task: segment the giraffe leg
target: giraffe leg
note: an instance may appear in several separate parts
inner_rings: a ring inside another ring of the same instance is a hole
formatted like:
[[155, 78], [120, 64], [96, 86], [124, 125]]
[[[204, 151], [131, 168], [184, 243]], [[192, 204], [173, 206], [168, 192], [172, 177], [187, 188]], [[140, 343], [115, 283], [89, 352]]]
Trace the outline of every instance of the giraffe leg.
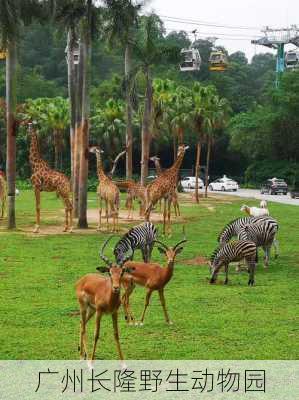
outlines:
[[101, 224], [102, 208], [102, 199], [100, 195], [98, 195], [98, 208], [99, 216], [97, 230], [99, 231], [101, 228]]
[[72, 201], [69, 201], [70, 205], [69, 203], [69, 232], [72, 233], [73, 231], [73, 205]]
[[35, 228], [33, 232], [35, 233], [39, 233], [40, 223], [40, 190], [37, 188], [35, 188], [35, 192], [36, 208], [36, 224]]
[[167, 234], [166, 233], [166, 199], [164, 199], [164, 203], [163, 218], [163, 235]]
[[109, 231], [109, 209], [108, 202], [105, 198], [105, 203], [106, 215], [106, 219], [107, 231]]
[[172, 199], [170, 199], [172, 198], [168, 199], [167, 203], [168, 207], [167, 214], [167, 221], [168, 229], [167, 227], [168, 235], [171, 235], [171, 209]]

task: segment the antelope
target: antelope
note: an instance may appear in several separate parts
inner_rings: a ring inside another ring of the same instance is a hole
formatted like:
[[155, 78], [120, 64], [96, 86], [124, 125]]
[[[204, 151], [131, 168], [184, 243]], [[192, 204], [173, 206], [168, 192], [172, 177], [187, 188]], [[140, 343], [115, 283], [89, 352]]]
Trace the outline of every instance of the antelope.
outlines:
[[123, 265], [129, 258], [129, 256], [124, 258], [120, 264], [114, 264], [103, 254], [106, 246], [111, 237], [109, 237], [104, 243], [100, 252], [100, 257], [108, 266], [98, 267], [97, 270], [103, 273], [108, 273], [110, 277], [105, 277], [99, 274], [95, 273], [88, 274], [82, 277], [76, 284], [76, 293], [80, 308], [80, 341], [79, 345], [80, 359], [86, 359], [88, 356], [87, 348], [86, 327], [88, 322], [95, 313], [96, 315], [93, 349], [90, 359], [92, 362], [95, 358], [95, 353], [100, 331], [100, 325], [101, 319], [104, 314], [111, 314], [113, 323], [114, 337], [119, 357], [122, 362], [124, 358], [120, 347], [118, 325], [118, 310], [121, 304], [120, 291], [122, 280], [126, 272], [132, 272], [131, 267], [123, 267]]
[[154, 241], [159, 244], [158, 250], [167, 257], [167, 262], [166, 267], [163, 267], [156, 263], [148, 263], [129, 261], [126, 262], [125, 267], [131, 269], [130, 273], [124, 277], [122, 284], [125, 288], [125, 292], [122, 297], [122, 301], [124, 308], [127, 322], [134, 324], [135, 320], [130, 308], [129, 299], [134, 289], [136, 284], [145, 287], [147, 291], [145, 299], [145, 304], [139, 325], [143, 325], [145, 314], [153, 291], [158, 291], [162, 308], [163, 310], [166, 323], [172, 324], [167, 311], [164, 294], [164, 288], [171, 279], [173, 275], [175, 258], [183, 249], [182, 244], [186, 242], [186, 239], [179, 241], [174, 247], [169, 247], [157, 240]]

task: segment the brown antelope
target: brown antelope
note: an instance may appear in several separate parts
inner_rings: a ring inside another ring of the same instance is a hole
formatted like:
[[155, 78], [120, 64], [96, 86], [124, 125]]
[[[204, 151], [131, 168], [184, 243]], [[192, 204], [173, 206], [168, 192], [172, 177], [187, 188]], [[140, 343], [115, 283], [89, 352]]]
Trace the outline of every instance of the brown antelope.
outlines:
[[105, 241], [100, 252], [100, 256], [107, 266], [97, 268], [98, 271], [109, 273], [109, 278], [96, 273], [85, 275], [76, 283], [76, 293], [80, 308], [81, 323], [80, 334], [80, 342], [79, 347], [81, 360], [88, 357], [87, 349], [86, 326], [91, 317], [96, 313], [93, 349], [90, 359], [94, 361], [97, 342], [99, 337], [100, 329], [100, 324], [103, 314], [111, 314], [113, 323], [114, 337], [120, 360], [124, 360], [119, 341], [118, 320], [118, 310], [121, 303], [120, 294], [121, 283], [125, 272], [131, 272], [130, 267], [123, 267], [123, 264], [128, 260], [129, 256], [124, 259], [120, 265], [114, 264], [103, 254], [104, 249], [111, 237]]
[[147, 290], [144, 309], [139, 324], [143, 325], [146, 310], [148, 306], [153, 291], [158, 291], [166, 322], [172, 324], [167, 311], [164, 294], [164, 288], [171, 279], [173, 274], [175, 258], [183, 249], [182, 244], [186, 242], [186, 239], [179, 241], [174, 247], [169, 247], [157, 240], [154, 241], [159, 244], [158, 250], [167, 257], [167, 264], [165, 268], [156, 263], [148, 263], [129, 261], [126, 262], [125, 266], [133, 271], [124, 277], [122, 284], [126, 289], [124, 294], [122, 297], [122, 301], [125, 309], [126, 319], [128, 323], [134, 323], [134, 318], [130, 308], [129, 298], [133, 291], [136, 284], [145, 287]]

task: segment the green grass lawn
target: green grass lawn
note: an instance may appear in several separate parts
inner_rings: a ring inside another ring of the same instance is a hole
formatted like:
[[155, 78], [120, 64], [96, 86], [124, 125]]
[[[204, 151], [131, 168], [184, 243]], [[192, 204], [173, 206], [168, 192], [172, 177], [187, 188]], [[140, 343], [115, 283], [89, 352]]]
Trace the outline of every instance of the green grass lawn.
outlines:
[[[299, 359], [298, 337], [299, 315], [298, 283], [299, 279], [299, 207], [269, 203], [271, 213], [279, 222], [280, 258], [271, 260], [269, 271], [264, 271], [260, 261], [256, 275], [256, 287], [247, 287], [247, 273], [237, 274], [231, 266], [229, 286], [209, 285], [207, 280], [209, 273], [207, 265], [187, 265], [184, 261], [200, 256], [208, 257], [216, 246], [217, 234], [227, 222], [240, 215], [241, 200], [228, 198], [222, 201], [213, 199], [201, 200], [200, 207], [188, 202], [181, 205], [188, 242], [175, 266], [174, 276], [165, 290], [169, 314], [175, 325], [169, 326], [165, 324], [157, 293], [153, 294], [143, 327], [126, 326], [122, 309], [119, 316], [121, 341], [125, 357], [129, 359]], [[86, 273], [93, 272], [99, 264], [98, 249], [108, 235], [91, 230], [89, 234], [78, 234], [36, 235], [19, 231], [7, 233], [1, 221], [0, 250], [0, 359], [78, 359], [79, 318], [74, 288], [75, 281]], [[97, 351], [97, 359], [117, 359], [112, 332], [111, 316], [105, 316], [102, 321], [101, 336]], [[34, 205], [32, 191], [24, 191], [17, 199], [18, 229], [27, 228], [34, 225]], [[42, 194], [42, 225], [61, 224], [61, 204], [54, 194]], [[137, 288], [131, 298], [133, 312], [138, 318], [142, 310], [145, 292], [143, 288]], [[173, 237], [164, 240], [169, 244], [174, 243], [182, 238], [182, 224], [173, 224]], [[96, 207], [95, 193], [89, 195], [89, 207]], [[163, 257], [154, 249], [153, 260], [163, 262]], [[94, 323], [91, 319], [88, 332], [91, 344]], [[114, 238], [108, 248], [108, 255], [112, 256], [112, 246], [118, 238]], [[141, 258], [138, 252], [135, 258]], [[219, 281], [224, 279], [220, 274]]]

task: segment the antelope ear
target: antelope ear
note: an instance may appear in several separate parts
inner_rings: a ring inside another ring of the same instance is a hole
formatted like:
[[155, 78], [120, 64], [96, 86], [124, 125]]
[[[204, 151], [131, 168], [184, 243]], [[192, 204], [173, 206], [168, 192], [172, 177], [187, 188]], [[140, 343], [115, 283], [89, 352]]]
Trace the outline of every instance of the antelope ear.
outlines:
[[157, 247], [159, 252], [162, 254], [165, 254], [166, 253], [165, 249], [161, 247]]
[[176, 249], [175, 253], [176, 255], [181, 253], [183, 249], [183, 247], [180, 247]]
[[102, 267], [97, 267], [96, 270], [100, 272], [105, 273], [109, 272], [109, 268], [105, 266], [100, 266]]
[[124, 272], [129, 273], [133, 272], [134, 270], [135, 272], [135, 267], [126, 267], [128, 268], [124, 268]]

